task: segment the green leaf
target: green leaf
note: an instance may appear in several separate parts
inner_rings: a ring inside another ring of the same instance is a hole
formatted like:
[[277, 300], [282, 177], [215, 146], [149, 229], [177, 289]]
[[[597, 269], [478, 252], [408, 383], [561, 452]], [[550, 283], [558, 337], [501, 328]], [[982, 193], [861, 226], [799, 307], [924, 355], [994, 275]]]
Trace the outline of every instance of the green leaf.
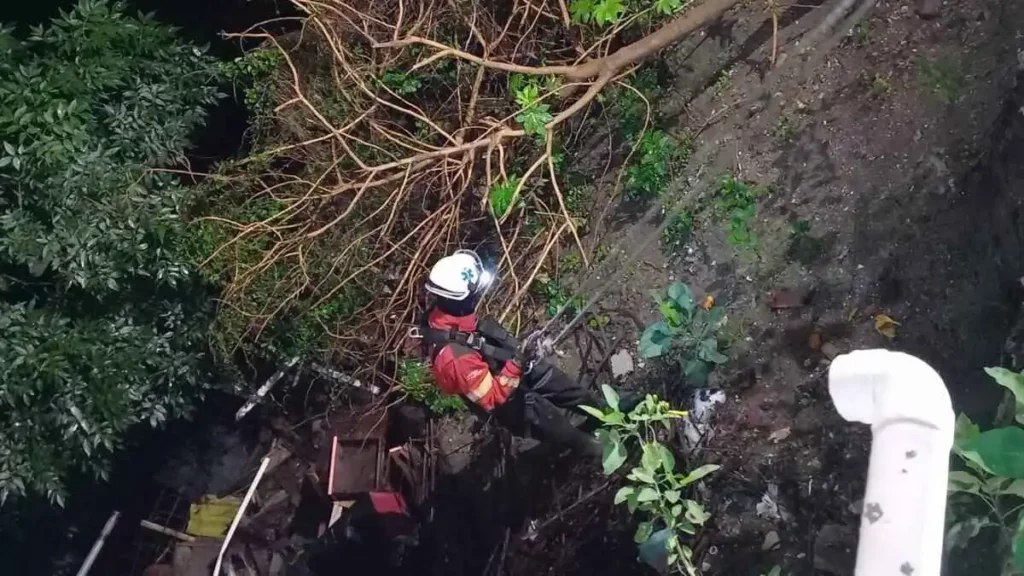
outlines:
[[529, 106], [516, 116], [516, 121], [520, 123], [527, 134], [532, 134], [542, 136], [546, 135], [546, 125], [553, 120], [553, 116], [549, 112], [550, 106], [546, 104], [541, 104], [537, 103]]
[[605, 414], [605, 424], [623, 424], [625, 421], [625, 414], [617, 411]]
[[641, 468], [633, 468], [630, 475], [633, 479], [638, 480], [645, 483], [651, 484], [655, 484], [655, 479], [653, 475], [648, 471]]
[[624, 502], [631, 496], [635, 493], [635, 488], [631, 486], [624, 486], [617, 491], [614, 497], [613, 504], [617, 505]]
[[724, 307], [716, 306], [707, 312], [706, 323], [713, 329], [719, 329], [726, 319], [726, 311]]
[[639, 544], [648, 540], [653, 532], [653, 525], [649, 522], [641, 522], [638, 526], [634, 536], [635, 543]]
[[954, 438], [954, 447], [961, 446], [965, 443], [977, 437], [980, 433], [980, 428], [974, 423], [964, 413], [959, 414], [955, 423]]
[[595, 6], [593, 12], [594, 21], [600, 25], [604, 25], [618, 22], [626, 7], [621, 0], [600, 0]]
[[514, 204], [516, 199], [516, 191], [521, 180], [518, 176], [512, 175], [506, 181], [499, 184], [495, 184], [491, 189], [488, 195], [488, 201], [491, 213], [497, 218], [502, 218]]
[[599, 409], [590, 406], [584, 405], [578, 405], [578, 408], [597, 419], [606, 424], [608, 421], [607, 417], [604, 412]]
[[658, 322], [647, 327], [641, 337], [639, 345], [639, 352], [641, 357], [647, 359], [658, 357], [663, 355], [670, 350], [674, 334], [668, 325], [664, 322]]
[[530, 82], [521, 87], [521, 89], [516, 91], [515, 98], [517, 103], [524, 111], [532, 107], [536, 102], [539, 96], [539, 89], [537, 85]]
[[661, 464], [664, 471], [669, 474], [674, 473], [675, 461], [674, 455], [668, 447], [659, 443], [658, 446]]
[[604, 475], [610, 475], [620, 468], [627, 459], [627, 455], [625, 447], [619, 435], [616, 431], [608, 431], [604, 429], [598, 429], [595, 433], [598, 440], [602, 446], [602, 464]]
[[681, 0], [656, 0], [655, 5], [655, 9], [660, 13], [666, 15], [670, 15], [680, 9], [681, 5]]
[[708, 364], [699, 358], [694, 357], [683, 359], [683, 372], [688, 384], [696, 386], [701, 386], [707, 382], [709, 372], [709, 368]]
[[639, 504], [637, 498], [637, 493], [635, 492], [627, 497], [627, 508], [630, 514], [634, 514], [637, 508]]
[[979, 459], [979, 463], [996, 475], [1011, 478], [1024, 478], [1024, 429], [1016, 427], [1005, 427], [987, 431], [967, 442], [963, 448], [965, 454], [976, 453]]
[[965, 471], [950, 471], [948, 479], [948, 492], [964, 492], [968, 493], [979, 494], [983, 484], [981, 479]]
[[971, 419], [962, 413], [958, 415], [955, 425], [954, 440], [952, 451], [961, 458], [971, 467], [981, 472], [994, 473], [987, 468], [979, 455], [974, 450], [966, 450], [965, 447], [980, 435], [980, 428], [970, 420]]
[[573, 22], [580, 23], [589, 23], [593, 18], [594, 6], [592, 0], [575, 0], [570, 4], [569, 9]]
[[718, 344], [717, 340], [713, 338], [702, 340], [699, 350], [699, 356], [701, 360], [717, 364], [721, 364], [728, 361], [728, 357], [717, 350]]
[[3, 146], [5, 151], [10, 155], [16, 155], [17, 151], [15, 147], [11, 144], [8, 142], [4, 141]]
[[665, 299], [659, 302], [659, 308], [662, 315], [665, 319], [668, 325], [675, 328], [681, 327], [683, 324], [683, 320], [680, 311], [672, 300]]
[[1015, 418], [1018, 423], [1024, 424], [1024, 374], [1016, 373], [1004, 368], [998, 367], [989, 367], [984, 370], [990, 376], [999, 384], [1011, 392], [1015, 401]]
[[706, 512], [703, 506], [697, 502], [692, 500], [685, 500], [683, 503], [686, 511], [685, 514], [686, 519], [696, 525], [702, 525], [710, 518], [710, 514]]
[[661, 456], [658, 443], [654, 442], [642, 444], [642, 449], [641, 464], [643, 469], [654, 474], [661, 467]]
[[997, 476], [993, 476], [984, 481], [981, 485], [980, 490], [987, 494], [998, 494], [1014, 480]]
[[605, 400], [609, 407], [616, 411], [619, 411], [619, 396], [613, 388], [607, 384], [603, 384], [601, 388]]
[[667, 288], [667, 295], [677, 306], [681, 310], [687, 313], [687, 315], [691, 315], [695, 309], [695, 305], [692, 291], [687, 284], [680, 282], [674, 282]]
[[679, 502], [681, 495], [680, 491], [676, 490], [669, 490], [664, 492], [664, 496], [667, 501], [672, 504]]
[[652, 502], [658, 500], [660, 497], [657, 490], [655, 488], [647, 487], [642, 487], [637, 496], [637, 500], [641, 503], [648, 502]]
[[711, 473], [721, 468], [721, 466], [714, 464], [705, 464], [692, 471], [680, 481], [681, 486], [685, 487], [686, 486], [701, 479]]
[[1004, 484], [997, 490], [992, 492], [992, 494], [1005, 495], [1012, 495], [1024, 499], [1024, 479], [1016, 479]]
[[986, 367], [985, 372], [996, 381], [999, 385], [1004, 387], [1012, 393], [1016, 401], [1024, 403], [1024, 374], [1016, 373], [1001, 367]]

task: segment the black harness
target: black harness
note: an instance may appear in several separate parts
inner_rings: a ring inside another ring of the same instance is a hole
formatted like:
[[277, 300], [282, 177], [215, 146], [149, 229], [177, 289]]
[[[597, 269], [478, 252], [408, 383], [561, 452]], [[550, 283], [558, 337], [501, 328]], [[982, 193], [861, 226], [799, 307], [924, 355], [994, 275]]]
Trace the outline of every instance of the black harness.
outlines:
[[454, 328], [446, 329], [435, 329], [425, 323], [421, 329], [427, 353], [432, 361], [443, 348], [450, 344], [457, 344], [473, 350], [480, 354], [493, 373], [497, 374], [507, 361], [520, 359], [518, 348], [518, 341], [499, 324], [493, 320], [485, 319], [477, 324], [477, 330], [472, 332], [463, 332]]

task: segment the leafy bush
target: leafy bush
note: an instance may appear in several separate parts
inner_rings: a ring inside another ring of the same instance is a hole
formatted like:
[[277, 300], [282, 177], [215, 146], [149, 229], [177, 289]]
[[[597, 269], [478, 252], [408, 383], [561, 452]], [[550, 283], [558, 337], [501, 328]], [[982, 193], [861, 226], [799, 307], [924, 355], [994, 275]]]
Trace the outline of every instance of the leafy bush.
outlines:
[[456, 414], [466, 410], [465, 405], [460, 397], [443, 394], [433, 383], [428, 365], [420, 361], [407, 359], [399, 362], [399, 388], [413, 400], [422, 403], [434, 414], [440, 416], [446, 416]]
[[729, 217], [727, 228], [729, 233], [728, 240], [731, 244], [740, 247], [752, 248], [756, 246], [757, 239], [752, 229], [752, 224], [757, 211], [757, 199], [763, 194], [760, 189], [737, 179], [732, 175], [726, 175], [721, 180], [715, 194], [715, 206], [718, 211]]
[[[598, 25], [603, 26], [619, 22], [623, 16], [632, 11], [645, 8], [623, 0], [574, 0], [569, 6], [569, 10], [572, 20], [579, 24], [587, 24], [592, 22]], [[656, 14], [667, 16], [680, 11], [689, 3], [684, 4], [683, 0], [655, 0], [651, 6]]]
[[514, 203], [521, 207], [524, 203], [520, 197], [516, 203], [515, 192], [521, 180], [518, 176], [513, 174], [507, 180], [493, 185], [488, 195], [488, 199], [489, 205], [492, 215], [500, 219], [512, 208]]
[[1009, 575], [1024, 573], [1024, 427], [1024, 375], [1002, 368], [986, 368], [986, 372], [1000, 385], [1012, 392], [1015, 424], [982, 432], [967, 416], [961, 414], [957, 420], [953, 451], [970, 470], [951, 471], [949, 479], [949, 491], [953, 493], [966, 493], [986, 506], [977, 513], [954, 514], [956, 521], [948, 532], [947, 543], [951, 546], [964, 546], [985, 528], [997, 528], [999, 532], [999, 547], [1010, 556], [1002, 574]]
[[204, 295], [197, 293], [189, 267], [183, 262], [179, 242], [184, 229], [178, 213], [188, 191], [172, 175], [152, 169], [176, 162], [188, 144], [189, 133], [205, 119], [205, 105], [215, 102], [218, 68], [202, 49], [177, 41], [172, 29], [156, 23], [150, 16], [125, 17], [122, 4], [84, 0], [46, 27], [33, 27], [24, 42], [0, 31], [0, 272], [0, 362], [5, 368], [0, 377], [0, 497], [40, 491], [61, 503], [65, 478], [72, 470], [86, 470], [102, 478], [107, 472], [107, 459], [127, 427], [142, 421], [154, 426], [185, 411], [201, 382], [199, 370]]
[[705, 383], [712, 367], [727, 361], [728, 357], [719, 350], [719, 341], [717, 335], [726, 321], [725, 310], [720, 307], [697, 305], [694, 301], [692, 291], [686, 284], [675, 282], [669, 286], [664, 295], [653, 294], [664, 319], [647, 327], [642, 334], [638, 351], [643, 358], [660, 357], [672, 352], [676, 355], [687, 381], [699, 385]]
[[576, 310], [582, 307], [585, 303], [582, 296], [574, 296], [558, 281], [550, 278], [545, 275], [539, 275], [535, 283], [531, 288], [533, 292], [545, 301], [545, 313], [548, 318], [552, 318], [563, 305], [568, 305], [567, 311], [570, 315]]
[[604, 410], [587, 406], [581, 408], [602, 422], [596, 434], [602, 446], [602, 465], [605, 476], [613, 474], [636, 454], [640, 453], [639, 466], [633, 467], [627, 475], [625, 484], [614, 496], [614, 504], [625, 503], [629, 511], [641, 518], [633, 539], [639, 545], [640, 557], [652, 565], [666, 565], [684, 574], [695, 575], [691, 547], [683, 542], [683, 538], [695, 535], [698, 527], [703, 525], [711, 516], [698, 501], [684, 498], [683, 491], [690, 485], [718, 469], [718, 465], [706, 464], [686, 473], [676, 473], [676, 460], [671, 450], [657, 440], [660, 433], [671, 433], [672, 421], [686, 416], [686, 412], [674, 410], [667, 403], [650, 394], [627, 414], [620, 410], [619, 397], [611, 387], [604, 385], [602, 389], [607, 406]]
[[636, 145], [635, 160], [626, 167], [625, 182], [626, 197], [635, 200], [654, 198], [661, 194], [668, 182], [673, 164], [679, 159], [685, 156], [685, 149], [679, 145], [662, 130], [650, 130], [643, 133]]
[[520, 112], [516, 115], [515, 120], [520, 123], [526, 133], [543, 138], [546, 133], [546, 124], [552, 121], [554, 117], [550, 112], [550, 104], [540, 103], [540, 86], [534, 79], [512, 83], [521, 85], [512, 87], [516, 103], [520, 108]]
[[270, 48], [253, 50], [231, 61], [221, 63], [220, 72], [223, 77], [242, 89], [244, 96], [244, 102], [251, 112], [251, 116], [257, 133], [263, 128], [257, 125], [272, 112], [274, 95], [272, 90], [273, 86], [271, 79], [280, 66], [283, 60], [282, 53], [275, 49]]
[[108, 473], [106, 458], [120, 445], [123, 432], [138, 422], [158, 427], [170, 417], [188, 412], [197, 384], [198, 356], [180, 352], [202, 342], [202, 334], [187, 324], [181, 310], [169, 310], [161, 322], [142, 326], [125, 313], [98, 319], [73, 320], [49, 309], [23, 304], [0, 303], [0, 364], [6, 367], [0, 374], [0, 402], [5, 412], [0, 418], [5, 433], [0, 436], [0, 500], [29, 491], [48, 494], [56, 503], [63, 503], [65, 475], [74, 469], [85, 469], [105, 480]]
[[684, 210], [672, 216], [671, 222], [666, 227], [662, 233], [661, 241], [662, 251], [667, 257], [672, 257], [691, 239], [693, 228], [693, 213], [689, 210]]

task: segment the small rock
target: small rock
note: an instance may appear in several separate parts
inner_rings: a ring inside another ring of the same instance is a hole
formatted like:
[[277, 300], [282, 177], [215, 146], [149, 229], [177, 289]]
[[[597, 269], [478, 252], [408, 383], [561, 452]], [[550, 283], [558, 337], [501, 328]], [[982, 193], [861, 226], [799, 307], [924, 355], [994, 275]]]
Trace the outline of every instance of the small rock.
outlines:
[[769, 435], [768, 439], [776, 443], [787, 439], [791, 434], [791, 429], [787, 427], [775, 431]]
[[833, 360], [840, 352], [838, 348], [830, 342], [826, 342], [821, 347], [821, 351], [829, 360]]
[[932, 19], [938, 17], [940, 14], [940, 0], [917, 0], [915, 7], [915, 11], [918, 16], [923, 19]]
[[777, 547], [780, 542], [779, 534], [774, 530], [767, 533], [764, 539], [762, 546], [762, 551], [769, 551]]
[[610, 357], [610, 367], [613, 377], [618, 378], [624, 377], [634, 370], [634, 360], [630, 353], [623, 348]]
[[774, 488], [777, 495], [777, 487], [770, 485], [768, 491], [762, 495], [761, 501], [756, 504], [755, 509], [757, 516], [764, 518], [770, 521], [779, 521], [782, 517], [778, 503], [772, 493]]

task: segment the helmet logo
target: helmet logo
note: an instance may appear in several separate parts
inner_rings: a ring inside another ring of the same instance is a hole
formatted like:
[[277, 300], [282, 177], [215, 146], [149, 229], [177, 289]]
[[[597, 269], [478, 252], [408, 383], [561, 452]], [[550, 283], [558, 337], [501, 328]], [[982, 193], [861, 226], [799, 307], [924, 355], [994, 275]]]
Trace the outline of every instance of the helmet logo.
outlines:
[[475, 277], [473, 270], [469, 268], [463, 268], [461, 275], [462, 280], [469, 282], [473, 282]]

